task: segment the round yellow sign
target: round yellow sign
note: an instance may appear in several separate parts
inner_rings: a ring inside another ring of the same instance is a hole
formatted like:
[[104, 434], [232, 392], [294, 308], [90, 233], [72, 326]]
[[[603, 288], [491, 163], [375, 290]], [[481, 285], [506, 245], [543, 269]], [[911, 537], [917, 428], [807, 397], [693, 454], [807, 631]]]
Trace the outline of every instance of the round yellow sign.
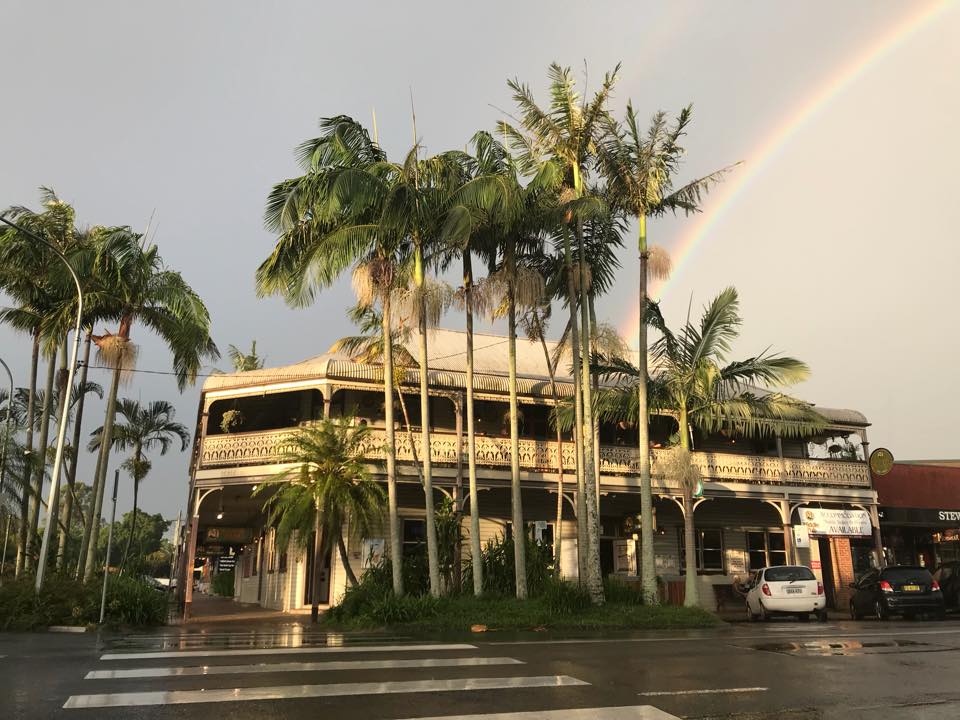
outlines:
[[888, 474], [892, 469], [894, 462], [894, 458], [891, 452], [887, 449], [882, 447], [876, 449], [870, 454], [869, 461], [870, 468], [874, 475], [881, 476]]

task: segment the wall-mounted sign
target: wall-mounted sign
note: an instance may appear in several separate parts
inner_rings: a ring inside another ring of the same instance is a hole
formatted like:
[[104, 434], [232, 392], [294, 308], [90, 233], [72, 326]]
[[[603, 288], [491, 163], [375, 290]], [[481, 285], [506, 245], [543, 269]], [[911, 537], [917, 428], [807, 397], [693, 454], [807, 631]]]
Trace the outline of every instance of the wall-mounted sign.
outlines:
[[803, 525], [793, 525], [794, 541], [795, 548], [810, 548], [810, 542], [809, 531], [807, 527]]
[[253, 532], [252, 528], [229, 527], [210, 527], [206, 529], [206, 543], [212, 543], [235, 544], [244, 544], [252, 542], [253, 538]]
[[869, 464], [871, 472], [877, 476], [884, 476], [890, 472], [894, 463], [894, 458], [891, 451], [886, 448], [881, 447], [872, 451], [869, 457]]
[[799, 511], [801, 521], [810, 535], [831, 536], [871, 536], [872, 530], [869, 513], [863, 510], [829, 509], [802, 507]]
[[383, 559], [385, 551], [385, 538], [364, 538], [362, 544], [362, 568], [365, 569], [379, 565]]
[[814, 570], [820, 570], [822, 569], [822, 565], [820, 560], [811, 560], [810, 565], [811, 569]]

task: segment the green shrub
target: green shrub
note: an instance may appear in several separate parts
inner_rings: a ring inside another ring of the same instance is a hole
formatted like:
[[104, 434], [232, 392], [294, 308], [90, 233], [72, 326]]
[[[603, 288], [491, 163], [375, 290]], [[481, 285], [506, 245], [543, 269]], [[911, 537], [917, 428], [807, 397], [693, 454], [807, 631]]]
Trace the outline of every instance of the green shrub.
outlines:
[[569, 616], [589, 609], [591, 605], [590, 596], [586, 589], [572, 582], [552, 578], [543, 588], [542, 597], [544, 603], [551, 614], [557, 616]]
[[212, 577], [211, 589], [214, 594], [226, 597], [233, 597], [235, 589], [235, 578], [233, 570], [224, 572], [219, 572]]
[[629, 605], [643, 603], [643, 598], [639, 590], [639, 584], [632, 585], [616, 578], [608, 576], [604, 581], [604, 588], [605, 598], [608, 603], [613, 603]]
[[[483, 572], [484, 594], [502, 597], [515, 596], [516, 592], [514, 565], [514, 539], [499, 536], [488, 541], [482, 552], [481, 559]], [[526, 566], [528, 595], [532, 597], [539, 595], [554, 576], [552, 565], [553, 559], [549, 546], [535, 541], [528, 535], [526, 539]], [[463, 577], [469, 577], [472, 573], [472, 565], [468, 562]]]
[[[0, 630], [28, 630], [45, 628], [52, 625], [82, 625], [98, 623], [102, 585], [100, 578], [86, 584], [68, 577], [54, 575], [45, 582], [39, 595], [35, 592], [34, 580], [28, 577], [6, 581], [0, 589]], [[167, 600], [165, 593], [134, 577], [125, 576], [111, 578], [108, 587], [106, 619], [111, 622], [133, 625], [161, 624], [166, 620]]]

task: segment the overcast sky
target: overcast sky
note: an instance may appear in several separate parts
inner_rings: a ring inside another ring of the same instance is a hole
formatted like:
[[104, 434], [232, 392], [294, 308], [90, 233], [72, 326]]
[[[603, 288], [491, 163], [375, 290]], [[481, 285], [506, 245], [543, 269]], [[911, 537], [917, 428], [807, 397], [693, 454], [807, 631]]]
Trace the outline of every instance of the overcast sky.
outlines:
[[[588, 71], [591, 85], [619, 60], [624, 63], [613, 106], [619, 111], [630, 97], [642, 116], [695, 103], [683, 179], [744, 159], [731, 200], [721, 190], [706, 206], [706, 228], [691, 254], [683, 250], [698, 220], [663, 220], [651, 225], [651, 239], [676, 254], [675, 278], [659, 291], [668, 321], [681, 322], [692, 299], [695, 311], [728, 284], [740, 289], [745, 323], [734, 355], [747, 356], [769, 346], [808, 361], [814, 375], [797, 393], [824, 406], [857, 408], [871, 420], [870, 439], [903, 459], [958, 457], [954, 412], [960, 401], [956, 372], [960, 343], [957, 321], [960, 207], [955, 197], [960, 105], [960, 8], [950, 3], [912, 32], [897, 33], [934, 4], [919, 1], [811, 2], [422, 2], [388, 3], [254, 2], [55, 2], [6, 0], [0, 64], [5, 70], [0, 128], [0, 205], [38, 205], [37, 186], [49, 185], [76, 207], [80, 223], [145, 225], [152, 213], [160, 252], [170, 266], [181, 271], [210, 306], [216, 343], [246, 345], [254, 337], [270, 364], [284, 364], [320, 353], [351, 328], [342, 311], [352, 303], [349, 287], [342, 283], [301, 312], [254, 297], [253, 272], [273, 246], [261, 218], [270, 185], [296, 172], [292, 148], [315, 133], [317, 118], [346, 113], [368, 123], [375, 106], [382, 144], [394, 156], [410, 147], [409, 92], [415, 96], [419, 133], [430, 153], [461, 147], [477, 129], [490, 128], [512, 104], [505, 80], [514, 76], [528, 82], [545, 102], [545, 69], [552, 60]], [[141, 492], [143, 508], [173, 517], [186, 500], [188, 457], [178, 454], [157, 461]], [[193, 426], [199, 393], [196, 387], [179, 396], [172, 378], [142, 373], [120, 393], [129, 397], [175, 399], [180, 421]], [[619, 283], [599, 307], [601, 317], [624, 328], [636, 299], [635, 251], [625, 250]], [[28, 340], [0, 327], [0, 353], [26, 385], [29, 356]], [[170, 370], [170, 356], [141, 328], [135, 328], [140, 370]], [[869, 61], [809, 114], [807, 104], [866, 56]], [[805, 121], [764, 154], [763, 142], [800, 117]], [[90, 430], [102, 422], [102, 407], [87, 413]], [[93, 456], [84, 455], [80, 479], [92, 475]], [[129, 510], [131, 490], [125, 486], [118, 512]], [[449, 316], [443, 324], [460, 328], [459, 317]], [[91, 376], [106, 386], [105, 371]]]

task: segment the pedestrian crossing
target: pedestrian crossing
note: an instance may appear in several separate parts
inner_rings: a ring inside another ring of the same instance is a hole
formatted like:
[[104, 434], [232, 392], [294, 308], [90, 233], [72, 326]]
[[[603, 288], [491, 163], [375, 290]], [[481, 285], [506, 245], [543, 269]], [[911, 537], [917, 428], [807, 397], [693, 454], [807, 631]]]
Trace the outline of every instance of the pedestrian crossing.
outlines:
[[[591, 683], [571, 675], [542, 672], [526, 662], [467, 643], [427, 643], [381, 636], [301, 635], [295, 638], [223, 632], [209, 635], [178, 634], [120, 638], [104, 651], [81, 681], [83, 690], [69, 696], [62, 706], [66, 711], [96, 711], [96, 718], [130, 717], [138, 708], [239, 703], [236, 717], [246, 717], [243, 710], [247, 703], [270, 702], [273, 716], [282, 717], [283, 709], [306, 699], [326, 709], [334, 702], [340, 715], [359, 718], [398, 718], [397, 708], [418, 709], [417, 720], [588, 720], [672, 720], [676, 717], [649, 705], [560, 709], [561, 705], [582, 706]], [[479, 709], [502, 709], [515, 706], [521, 711], [472, 714]], [[417, 697], [416, 701], [393, 702], [388, 698]]]

